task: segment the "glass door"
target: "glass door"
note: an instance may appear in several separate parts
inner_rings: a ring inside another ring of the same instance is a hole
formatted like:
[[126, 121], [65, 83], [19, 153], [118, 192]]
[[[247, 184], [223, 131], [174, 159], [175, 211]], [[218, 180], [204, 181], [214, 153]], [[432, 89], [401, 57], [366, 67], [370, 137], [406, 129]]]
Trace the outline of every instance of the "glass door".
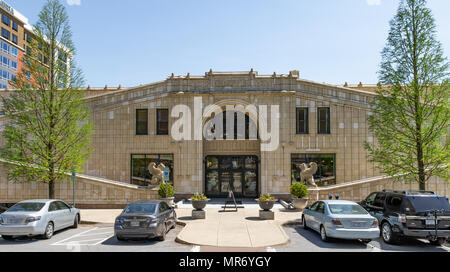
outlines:
[[205, 167], [206, 169], [205, 174], [206, 194], [210, 197], [227, 197], [231, 189], [236, 197], [241, 197], [252, 198], [258, 196], [258, 158], [255, 156], [209, 156], [206, 158]]

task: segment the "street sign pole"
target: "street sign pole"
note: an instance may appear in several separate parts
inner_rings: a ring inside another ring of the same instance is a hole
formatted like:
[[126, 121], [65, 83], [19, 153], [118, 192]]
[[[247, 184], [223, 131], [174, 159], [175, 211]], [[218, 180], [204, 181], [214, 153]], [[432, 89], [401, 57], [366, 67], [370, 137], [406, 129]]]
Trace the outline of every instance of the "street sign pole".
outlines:
[[75, 207], [75, 190], [76, 174], [75, 169], [72, 169], [72, 176], [71, 176], [73, 187], [73, 207]]

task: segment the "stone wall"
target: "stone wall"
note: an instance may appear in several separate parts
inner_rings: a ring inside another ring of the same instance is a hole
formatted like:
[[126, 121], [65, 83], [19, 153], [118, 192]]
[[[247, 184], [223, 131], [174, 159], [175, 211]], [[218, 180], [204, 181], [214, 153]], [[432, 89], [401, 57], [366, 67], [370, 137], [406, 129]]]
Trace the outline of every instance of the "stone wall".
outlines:
[[[122, 208], [127, 204], [135, 201], [157, 199], [159, 198], [156, 188], [141, 188], [137, 186], [83, 175], [77, 175], [76, 182], [76, 206], [80, 208]], [[0, 163], [0, 203], [14, 203], [28, 199], [48, 199], [48, 185], [40, 183], [16, 183], [8, 182], [6, 178], [5, 163]], [[55, 188], [57, 198], [67, 202], [69, 204], [73, 204], [73, 185], [70, 181], [70, 175], [66, 180], [56, 183]]]
[[[327, 200], [330, 193], [332, 194], [334, 199], [335, 194], [339, 194], [341, 200], [349, 200], [358, 202], [365, 199], [370, 193], [383, 190], [383, 189], [390, 190], [396, 190], [400, 191], [407, 190], [419, 190], [419, 186], [418, 183], [413, 183], [402, 181], [398, 181], [394, 182], [392, 178], [381, 176], [347, 183], [339, 185], [316, 189], [309, 188], [309, 198], [311, 203], [317, 200]], [[426, 188], [427, 190], [432, 191], [439, 195], [450, 197], [450, 184], [443, 179], [435, 176], [428, 181]]]

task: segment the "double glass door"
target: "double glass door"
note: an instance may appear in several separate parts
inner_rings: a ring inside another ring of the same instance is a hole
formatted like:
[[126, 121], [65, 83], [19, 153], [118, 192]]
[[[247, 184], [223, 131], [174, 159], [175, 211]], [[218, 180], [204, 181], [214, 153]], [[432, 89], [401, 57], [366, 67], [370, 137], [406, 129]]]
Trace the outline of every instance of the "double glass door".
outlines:
[[244, 197], [252, 198], [258, 196], [258, 158], [255, 156], [208, 156], [206, 159], [206, 163], [205, 167], [206, 171], [206, 194], [210, 197], [227, 197], [229, 192], [232, 191], [236, 197]]

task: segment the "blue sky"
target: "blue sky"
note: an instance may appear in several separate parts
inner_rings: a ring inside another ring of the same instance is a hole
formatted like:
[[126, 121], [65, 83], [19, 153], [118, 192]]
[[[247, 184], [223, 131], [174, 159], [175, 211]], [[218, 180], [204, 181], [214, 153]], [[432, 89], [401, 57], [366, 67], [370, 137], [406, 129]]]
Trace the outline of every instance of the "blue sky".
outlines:
[[[177, 75], [202, 75], [211, 68], [216, 71], [248, 71], [252, 68], [260, 74], [286, 73], [290, 70], [299, 70], [301, 78], [331, 84], [376, 83], [381, 51], [387, 38], [388, 24], [396, 11], [400, 0], [209, 0], [62, 0], [65, 4], [73, 27], [75, 45], [77, 49], [77, 60], [85, 75], [86, 83], [94, 87], [122, 85], [128, 87], [163, 80], [173, 72]], [[442, 43], [447, 57], [450, 51], [450, 15], [450, 0], [429, 0], [428, 6], [432, 9], [438, 28], [438, 38]], [[16, 9], [29, 18], [32, 25], [36, 22], [38, 13], [46, 0], [6, 0]]]

